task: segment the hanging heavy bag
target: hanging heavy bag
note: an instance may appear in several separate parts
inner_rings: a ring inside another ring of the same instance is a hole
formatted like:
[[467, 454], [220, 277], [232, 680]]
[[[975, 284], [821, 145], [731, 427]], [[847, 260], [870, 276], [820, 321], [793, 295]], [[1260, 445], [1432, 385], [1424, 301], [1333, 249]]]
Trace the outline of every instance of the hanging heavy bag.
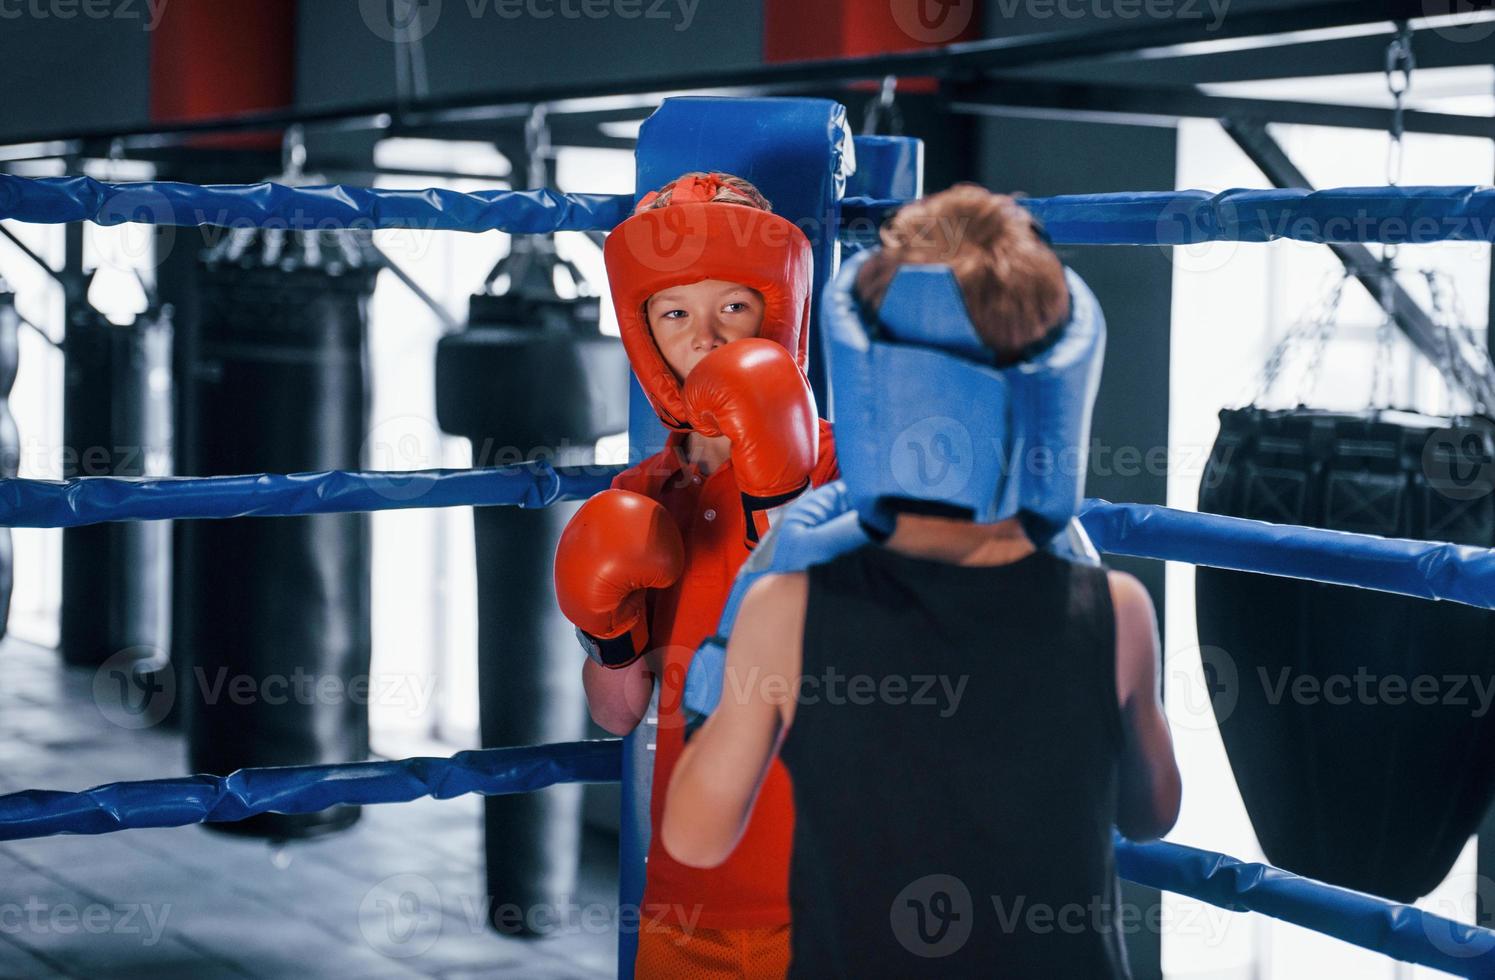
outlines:
[[[1482, 609], [1306, 581], [1201, 567], [1196, 574], [1198, 635], [1207, 668], [1226, 662], [1235, 669], [1207, 678], [1225, 748], [1261, 846], [1271, 863], [1300, 874], [1404, 902], [1426, 894], [1442, 880], [1480, 821], [1495, 789], [1495, 714], [1478, 692], [1495, 690], [1495, 614]], [[1392, 411], [1331, 412], [1300, 407], [1276, 411], [1253, 407], [1220, 412], [1221, 427], [1201, 484], [1199, 511], [1279, 523], [1488, 547], [1495, 543], [1495, 440], [1485, 419], [1446, 419]]]
[[[362, 761], [368, 750], [367, 691], [371, 647], [370, 532], [367, 514], [322, 515], [181, 522], [179, 593], [185, 603], [175, 653], [192, 770], [224, 774], [240, 768]], [[195, 418], [185, 455], [195, 476], [358, 468], [367, 427], [366, 310], [378, 259], [365, 239], [351, 232], [313, 234], [267, 231], [227, 238], [205, 258], [200, 273], [200, 314], [186, 381]], [[240, 822], [208, 825], [222, 831], [274, 838], [306, 837], [342, 829], [357, 820], [358, 808], [342, 805], [310, 815], [265, 814]]]
[[[471, 439], [475, 466], [500, 465], [538, 456], [559, 465], [593, 465], [597, 439], [627, 428], [629, 368], [619, 340], [599, 334], [596, 298], [561, 299], [553, 290], [551, 272], [560, 261], [546, 239], [515, 239], [516, 250], [488, 278], [510, 275], [510, 289], [500, 296], [484, 292], [471, 297], [468, 329], [441, 339], [437, 355], [437, 408], [442, 430]], [[539, 510], [484, 506], [473, 510], [477, 568], [480, 721], [483, 748], [564, 742], [585, 737], [585, 702], [575, 630], [559, 611], [554, 597], [552, 564], [559, 535], [578, 505], [566, 504]], [[528, 794], [489, 797], [483, 802], [488, 910], [558, 908], [575, 898], [580, 849], [582, 786], [571, 784]], [[528, 934], [543, 930], [531, 918], [493, 915], [489, 922], [502, 932]]]
[[[129, 477], [162, 476], [171, 473], [171, 311], [153, 306], [127, 326], [116, 325], [89, 307], [74, 307], [64, 341], [64, 478], [108, 476]], [[119, 654], [144, 660], [165, 655], [169, 629], [170, 521], [103, 523], [63, 529], [60, 613], [60, 652], [66, 664], [97, 667]]]

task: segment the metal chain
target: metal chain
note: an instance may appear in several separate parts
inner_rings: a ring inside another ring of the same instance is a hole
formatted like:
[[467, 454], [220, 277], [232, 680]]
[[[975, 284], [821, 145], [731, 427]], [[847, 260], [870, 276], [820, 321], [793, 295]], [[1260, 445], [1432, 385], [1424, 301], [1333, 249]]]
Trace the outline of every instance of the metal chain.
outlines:
[[1345, 286], [1352, 274], [1346, 269], [1335, 284], [1323, 306], [1315, 323], [1314, 344], [1308, 365], [1298, 391], [1296, 401], [1300, 405], [1305, 404], [1308, 395], [1316, 388], [1324, 354], [1329, 341], [1337, 327], [1338, 313]]
[[[1490, 377], [1491, 371], [1488, 354], [1477, 339], [1464, 313], [1458, 291], [1448, 273], [1428, 268], [1423, 274], [1428, 282], [1434, 322], [1440, 329], [1439, 333], [1446, 359], [1446, 370], [1439, 368], [1450, 388], [1450, 402], [1461, 390], [1468, 399], [1475, 414], [1485, 415], [1487, 408], [1480, 394], [1482, 381]], [[1483, 367], [1477, 369], [1470, 359], [1471, 352]]]
[[1318, 306], [1308, 314], [1297, 320], [1274, 346], [1258, 376], [1254, 393], [1246, 404], [1259, 405], [1270, 392], [1282, 374], [1291, 354], [1296, 347], [1306, 340], [1316, 340], [1316, 348], [1312, 358], [1312, 365], [1316, 365], [1322, 354], [1322, 347], [1333, 330], [1339, 304], [1348, 275], [1342, 273], [1321, 298]]
[[[1393, 348], [1392, 343], [1395, 330], [1395, 271], [1392, 255], [1383, 258], [1379, 294], [1383, 315], [1377, 330], [1376, 340], [1377, 346], [1373, 363], [1373, 374], [1368, 408], [1389, 407], [1393, 391], [1391, 373]], [[1386, 390], [1384, 400], [1381, 395], [1383, 384]]]
[[298, 185], [304, 183], [307, 154], [304, 129], [300, 124], [288, 126], [283, 135], [281, 147], [281, 182], [290, 185]]
[[[1403, 168], [1405, 120], [1405, 97], [1411, 87], [1415, 61], [1412, 46], [1413, 34], [1408, 20], [1396, 21], [1396, 34], [1386, 48], [1384, 70], [1387, 88], [1393, 102], [1386, 167], [1387, 186], [1396, 187], [1400, 182]], [[1388, 406], [1394, 390], [1391, 375], [1393, 334], [1395, 326], [1396, 264], [1400, 246], [1394, 243], [1385, 243], [1382, 254], [1379, 300], [1384, 312], [1377, 333], [1369, 407]], [[1386, 396], [1382, 400], [1383, 384]]]
[[869, 101], [864, 111], [861, 135], [877, 135], [884, 114], [888, 117], [890, 134], [899, 135], [902, 130], [902, 116], [895, 100], [898, 78], [895, 74], [883, 77], [877, 98]]
[[1459, 334], [1462, 338], [1464, 352], [1471, 353], [1478, 365], [1478, 369], [1466, 358], [1462, 359], [1462, 365], [1470, 374], [1469, 396], [1478, 415], [1489, 417], [1491, 407], [1483, 398], [1481, 392], [1487, 389], [1481, 382], [1488, 382], [1495, 377], [1495, 364], [1492, 364], [1487, 345], [1478, 337], [1462, 306], [1460, 295], [1456, 289], [1450, 288], [1452, 314]]
[[524, 126], [527, 172], [527, 184], [530, 189], [545, 188], [548, 184], [548, 162], [554, 154], [547, 118], [547, 110], [543, 104], [534, 104]]
[[1426, 268], [1421, 272], [1428, 286], [1432, 318], [1437, 330], [1439, 361], [1435, 365], [1449, 390], [1450, 404], [1450, 414], [1457, 414], [1452, 411], [1453, 400], [1464, 387], [1462, 373], [1456, 363], [1455, 354], [1456, 337], [1449, 321], [1450, 311], [1443, 277], [1436, 269]]
[[1411, 86], [1416, 63], [1412, 47], [1413, 35], [1409, 21], [1397, 21], [1397, 34], [1388, 45], [1385, 54], [1385, 75], [1387, 88], [1393, 99], [1390, 133], [1391, 140], [1387, 160], [1387, 182], [1391, 187], [1399, 184], [1402, 173], [1405, 97]]

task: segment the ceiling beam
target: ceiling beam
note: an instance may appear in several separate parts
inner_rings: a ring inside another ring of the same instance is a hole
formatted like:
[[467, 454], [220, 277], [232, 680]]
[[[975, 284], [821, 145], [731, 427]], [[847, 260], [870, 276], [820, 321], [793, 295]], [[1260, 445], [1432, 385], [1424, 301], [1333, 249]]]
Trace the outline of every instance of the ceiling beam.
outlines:
[[[1207, 95], [1191, 88], [1126, 87], [1118, 85], [984, 81], [952, 86], [947, 90], [952, 111], [994, 116], [1013, 115], [1145, 125], [1172, 126], [1181, 118], [1235, 118], [1284, 123], [1389, 131], [1392, 120], [1391, 109], [1267, 99], [1253, 99]], [[1495, 121], [1488, 117], [1406, 110], [1403, 117], [1406, 131], [1468, 137], [1495, 138]]]

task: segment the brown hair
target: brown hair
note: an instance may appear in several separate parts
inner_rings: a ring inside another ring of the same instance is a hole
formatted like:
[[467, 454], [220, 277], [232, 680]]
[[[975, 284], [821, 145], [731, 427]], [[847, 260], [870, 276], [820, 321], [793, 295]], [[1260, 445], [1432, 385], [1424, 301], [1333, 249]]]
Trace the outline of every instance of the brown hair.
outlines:
[[691, 188], [687, 198], [694, 201], [710, 201], [744, 205], [771, 212], [773, 207], [756, 186], [746, 179], [728, 173], [695, 171], [685, 173], [644, 197], [635, 208], [635, 213], [672, 205], [677, 186], [683, 185]]
[[906, 204], [881, 228], [882, 249], [865, 262], [857, 277], [857, 294], [873, 312], [879, 307], [898, 267], [904, 264], [949, 264], [961, 288], [967, 311], [982, 341], [1007, 363], [1068, 317], [1069, 299], [1062, 263], [1040, 236], [1031, 215], [1010, 196], [992, 193], [976, 184], [962, 182], [943, 192]]

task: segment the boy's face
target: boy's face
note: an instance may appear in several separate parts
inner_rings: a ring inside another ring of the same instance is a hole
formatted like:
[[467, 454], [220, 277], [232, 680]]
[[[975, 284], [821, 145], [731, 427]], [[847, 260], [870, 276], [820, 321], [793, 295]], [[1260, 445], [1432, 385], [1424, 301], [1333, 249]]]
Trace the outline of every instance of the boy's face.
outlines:
[[758, 336], [764, 316], [764, 300], [759, 292], [747, 286], [722, 280], [704, 280], [693, 284], [667, 288], [651, 296], [646, 305], [646, 315], [652, 337], [670, 369], [682, 384], [696, 364], [717, 347], [736, 340]]

